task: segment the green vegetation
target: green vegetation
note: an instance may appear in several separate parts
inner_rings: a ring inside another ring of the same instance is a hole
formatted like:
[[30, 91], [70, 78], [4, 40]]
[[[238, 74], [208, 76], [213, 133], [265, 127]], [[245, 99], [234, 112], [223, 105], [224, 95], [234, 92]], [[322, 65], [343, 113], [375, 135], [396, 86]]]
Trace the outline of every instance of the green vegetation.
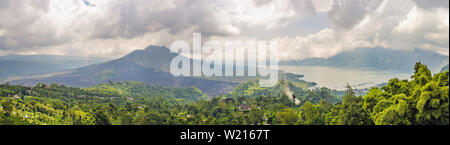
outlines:
[[301, 87], [299, 87], [290, 81], [281, 80], [276, 86], [269, 88], [261, 88], [258, 81], [252, 81], [241, 84], [228, 94], [227, 97], [234, 98], [248, 98], [269, 97], [274, 96], [283, 97], [289, 97], [292, 99], [290, 100], [297, 99], [300, 105], [307, 102], [318, 103], [322, 100], [329, 102], [334, 104], [340, 102], [340, 98], [339, 96], [340, 92], [326, 88], [321, 88], [313, 89], [309, 90]]
[[138, 97], [142, 97], [140, 98], [149, 97], [154, 97], [163, 96], [170, 99], [182, 99], [186, 101], [195, 101], [204, 100], [208, 99], [208, 96], [195, 87], [185, 88], [171, 88], [156, 86], [151, 86], [144, 83], [136, 82], [107, 82], [109, 83], [99, 85], [93, 88], [89, 88], [83, 89], [87, 91], [102, 94], [107, 94], [107, 96], [115, 96]]
[[[0, 124], [50, 124], [54, 125], [67, 124], [99, 125], [112, 124], [145, 124], [134, 121], [132, 119], [142, 118], [144, 114], [155, 113], [163, 114], [168, 113], [164, 111], [172, 110], [173, 106], [180, 105], [190, 102], [206, 99], [206, 95], [202, 93], [197, 89], [193, 87], [189, 88], [179, 88], [181, 89], [149, 86], [142, 83], [130, 82], [124, 83], [112, 83], [104, 84], [91, 88], [82, 89], [53, 84], [48, 86], [43, 84], [40, 84], [34, 87], [28, 87], [5, 85], [0, 85], [0, 103]], [[162, 94], [168, 94], [163, 97]]]
[[303, 89], [287, 81], [280, 81], [277, 86], [270, 88], [260, 88], [257, 81], [251, 81], [238, 86], [228, 94], [210, 99], [206, 95], [196, 88], [169, 88], [152, 86], [136, 82], [110, 82], [90, 88], [77, 88], [54, 84], [50, 85], [39, 84], [33, 87], [14, 86], [6, 84], [0, 86], [0, 124], [12, 124], [16, 125], [41, 124], [59, 125], [63, 124], [74, 125], [80, 124], [85, 125], [231, 125], [269, 124], [276, 125], [449, 125], [449, 71], [439, 73], [433, 76], [427, 66], [417, 62], [414, 68], [415, 73], [410, 80], [391, 79], [387, 85], [380, 88], [373, 88], [364, 96], [357, 96], [350, 86], [342, 97], [338, 97], [336, 92], [325, 88], [310, 90]]

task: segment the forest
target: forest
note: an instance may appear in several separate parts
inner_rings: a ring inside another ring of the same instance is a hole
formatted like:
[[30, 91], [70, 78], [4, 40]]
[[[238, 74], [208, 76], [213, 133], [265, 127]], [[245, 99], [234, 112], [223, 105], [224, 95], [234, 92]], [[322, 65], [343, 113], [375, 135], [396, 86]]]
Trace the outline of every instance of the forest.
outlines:
[[18, 86], [7, 84], [0, 85], [0, 125], [449, 125], [449, 70], [433, 75], [426, 65], [417, 62], [414, 68], [414, 73], [410, 80], [391, 79], [385, 86], [371, 88], [366, 95], [359, 96], [349, 85], [345, 92], [341, 93], [326, 88], [314, 89], [305, 89], [296, 87], [287, 81], [280, 81], [277, 86], [270, 88], [260, 88], [257, 81], [244, 82], [229, 93], [212, 98], [195, 87], [183, 88], [173, 88], [153, 86], [137, 82], [111, 82], [87, 88], [78, 88], [55, 84], [48, 85], [40, 84], [32, 87]]

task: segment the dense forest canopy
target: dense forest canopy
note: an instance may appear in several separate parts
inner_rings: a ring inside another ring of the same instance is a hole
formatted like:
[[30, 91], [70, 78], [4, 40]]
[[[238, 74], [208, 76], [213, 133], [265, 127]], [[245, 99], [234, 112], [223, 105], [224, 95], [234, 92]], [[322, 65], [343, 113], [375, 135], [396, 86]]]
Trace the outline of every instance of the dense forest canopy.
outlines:
[[50, 85], [39, 84], [33, 87], [16, 86], [7, 84], [0, 85], [0, 125], [122, 125], [248, 125], [252, 124], [291, 125], [449, 125], [449, 71], [438, 73], [433, 76], [427, 66], [417, 62], [414, 68], [414, 74], [410, 80], [391, 79], [387, 85], [380, 88], [372, 88], [365, 96], [358, 96], [350, 86], [343, 96], [339, 97], [331, 90], [326, 88], [310, 90], [295, 87], [288, 81], [282, 81], [276, 86], [272, 88], [260, 88], [257, 81], [253, 81], [241, 84], [228, 94], [213, 98], [210, 98], [195, 87], [185, 88], [170, 88], [154, 86], [136, 82], [110, 82], [90, 88], [77, 88], [54, 84]]

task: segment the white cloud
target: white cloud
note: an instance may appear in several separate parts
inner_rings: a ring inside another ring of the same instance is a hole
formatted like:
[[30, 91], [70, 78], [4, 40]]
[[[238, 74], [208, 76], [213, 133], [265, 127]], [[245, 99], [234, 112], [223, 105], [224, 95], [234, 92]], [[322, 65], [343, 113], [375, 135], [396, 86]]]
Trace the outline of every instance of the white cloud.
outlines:
[[[304, 37], [281, 37], [277, 39], [282, 45], [280, 55], [283, 60], [311, 58], [309, 57], [330, 57], [342, 51], [356, 48], [367, 47], [382, 47], [396, 49], [409, 49], [420, 48], [432, 50], [448, 54], [449, 46], [449, 24], [448, 26], [449, 13], [448, 9], [443, 8], [435, 9], [420, 9], [413, 1], [405, 0], [388, 0], [376, 5], [376, 9], [372, 9], [363, 16], [350, 17], [350, 12], [344, 12], [332, 15], [332, 17], [339, 18], [333, 23], [335, 27], [325, 29], [317, 33]], [[349, 7], [342, 3], [342, 7], [338, 8], [336, 4], [333, 9], [342, 10]], [[330, 13], [337, 11], [331, 10]]]
[[412, 0], [420, 7], [426, 9], [443, 8], [447, 8], [448, 10], [449, 6], [449, 1], [447, 0]]
[[448, 42], [449, 38], [449, 24], [448, 20], [449, 16], [449, 11], [442, 9], [428, 11], [415, 7], [408, 13], [406, 18], [394, 29], [394, 35], [399, 37], [407, 35], [408, 39], [404, 39], [403, 44], [417, 45], [417, 47], [432, 49], [439, 51], [448, 50], [449, 44]]
[[237, 25], [251, 25], [249, 26], [261, 25], [268, 29], [283, 27], [294, 20], [299, 19], [305, 16], [314, 14], [315, 10], [313, 4], [308, 0], [256, 0], [252, 1], [232, 0], [228, 0], [226, 1], [222, 1], [218, 4], [222, 6], [217, 9], [220, 14], [220, 18], [226, 23], [231, 23]]
[[335, 0], [312, 0], [312, 2], [314, 5], [316, 9], [316, 11], [321, 12], [328, 12], [332, 9], [333, 3], [334, 5]]
[[373, 12], [380, 6], [383, 1], [384, 0], [336, 0], [333, 4], [331, 9], [328, 14], [332, 24], [334, 25], [336, 29], [350, 29], [355, 25], [359, 23], [365, 18]]

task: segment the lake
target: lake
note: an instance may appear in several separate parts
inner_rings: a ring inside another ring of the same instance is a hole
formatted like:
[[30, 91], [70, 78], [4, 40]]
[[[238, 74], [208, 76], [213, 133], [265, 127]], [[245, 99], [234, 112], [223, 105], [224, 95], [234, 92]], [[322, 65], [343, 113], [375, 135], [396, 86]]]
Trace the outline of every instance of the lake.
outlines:
[[316, 82], [318, 87], [326, 87], [332, 89], [341, 90], [345, 90], [347, 83], [351, 85], [354, 89], [358, 89], [369, 88], [383, 83], [387, 83], [390, 79], [394, 78], [405, 79], [409, 79], [412, 73], [399, 72], [389, 71], [379, 71], [357, 70], [347, 69], [330, 67], [312, 66], [279, 66], [279, 69], [291, 73], [304, 75], [304, 78], [300, 78], [310, 82]]

